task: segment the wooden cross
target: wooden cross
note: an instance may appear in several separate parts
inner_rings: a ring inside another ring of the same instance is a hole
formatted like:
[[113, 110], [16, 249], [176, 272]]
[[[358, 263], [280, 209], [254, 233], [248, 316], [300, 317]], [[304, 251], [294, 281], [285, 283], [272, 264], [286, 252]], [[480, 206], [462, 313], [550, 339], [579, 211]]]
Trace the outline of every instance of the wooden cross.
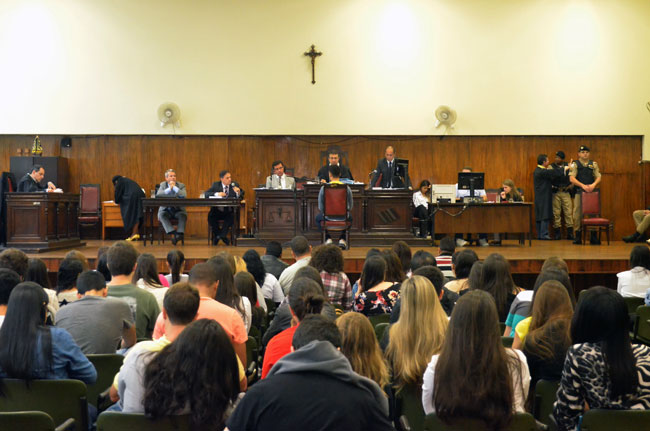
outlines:
[[305, 56], [309, 56], [311, 58], [312, 74], [312, 79], [311, 83], [315, 85], [315, 61], [316, 57], [321, 56], [323, 52], [319, 52], [315, 50], [315, 45], [312, 44], [311, 47], [310, 51], [304, 53]]

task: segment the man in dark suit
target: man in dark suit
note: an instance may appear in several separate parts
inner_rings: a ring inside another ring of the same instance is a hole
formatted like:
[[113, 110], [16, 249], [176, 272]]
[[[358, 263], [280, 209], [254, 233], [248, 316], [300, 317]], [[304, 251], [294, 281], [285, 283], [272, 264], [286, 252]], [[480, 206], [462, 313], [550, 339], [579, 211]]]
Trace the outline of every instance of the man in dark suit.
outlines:
[[51, 192], [55, 189], [55, 185], [51, 182], [47, 182], [47, 187], [44, 187], [40, 184], [43, 179], [45, 175], [44, 168], [40, 165], [34, 165], [31, 173], [27, 173], [18, 183], [17, 192]]
[[[213, 207], [210, 211], [208, 217], [208, 223], [210, 224], [213, 234], [213, 245], [217, 245], [220, 239], [227, 245], [231, 244], [227, 237], [227, 233], [234, 222], [234, 212], [233, 208], [225, 207], [227, 208]], [[232, 181], [231, 174], [227, 169], [220, 172], [221, 180], [213, 183], [210, 189], [205, 192], [205, 197], [209, 198], [213, 197], [218, 198], [244, 198], [244, 191], [240, 189], [238, 184]], [[218, 222], [223, 219], [222, 229], [219, 229]]]
[[[398, 166], [395, 159], [395, 152], [393, 146], [388, 146], [385, 150], [385, 158], [379, 160], [371, 182], [371, 187], [394, 188], [411, 188], [410, 178], [402, 166]], [[381, 175], [381, 180], [380, 184], [376, 184], [379, 180]]]
[[553, 181], [560, 177], [569, 169], [568, 165], [559, 170], [549, 168], [549, 160], [547, 154], [540, 154], [537, 159], [537, 166], [534, 171], [533, 175], [534, 185], [534, 198], [535, 216], [538, 239], [543, 240], [550, 240], [549, 229], [549, 224], [553, 217], [552, 208], [552, 185]]
[[318, 176], [321, 183], [327, 183], [329, 180], [329, 166], [335, 165], [339, 166], [340, 170], [340, 178], [345, 179], [354, 180], [350, 171], [347, 167], [339, 163], [340, 161], [340, 156], [336, 150], [330, 150], [328, 157], [328, 165], [322, 166], [318, 172]]

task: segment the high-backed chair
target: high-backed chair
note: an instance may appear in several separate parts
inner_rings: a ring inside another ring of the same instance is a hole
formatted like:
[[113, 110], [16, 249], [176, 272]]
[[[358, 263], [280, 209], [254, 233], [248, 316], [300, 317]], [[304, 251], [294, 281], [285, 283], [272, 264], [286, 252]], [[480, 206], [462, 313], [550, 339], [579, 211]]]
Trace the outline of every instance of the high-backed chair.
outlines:
[[166, 417], [156, 420], [147, 419], [144, 414], [130, 414], [118, 412], [107, 412], [100, 413], [97, 422], [97, 431], [187, 431], [191, 430], [191, 426], [190, 419], [188, 415]]
[[324, 184], [324, 209], [323, 213], [324, 219], [322, 223], [322, 242], [325, 242], [326, 233], [330, 231], [340, 232], [345, 231], [345, 238], [348, 248], [350, 247], [349, 236], [349, 230], [351, 226], [351, 216], [347, 208], [347, 194], [348, 186], [344, 184]]
[[582, 211], [582, 242], [585, 242], [587, 231], [594, 231], [598, 232], [598, 237], [600, 240], [600, 233], [605, 230], [608, 246], [610, 242], [610, 231], [613, 231], [613, 225], [609, 219], [601, 217], [601, 209], [599, 191], [598, 190], [588, 193], [583, 191], [581, 199]]
[[86, 385], [78, 380], [32, 380], [28, 385], [26, 381], [14, 379], [3, 379], [5, 396], [0, 397], [0, 411], [9, 412], [28, 411], [32, 410], [44, 412], [51, 416], [55, 424], [61, 424], [70, 418], [74, 419], [76, 431], [88, 431], [88, 406], [86, 396], [87, 392]]
[[80, 187], [80, 201], [78, 219], [79, 226], [99, 226], [101, 223], [101, 213], [100, 190], [99, 184], [82, 184]]

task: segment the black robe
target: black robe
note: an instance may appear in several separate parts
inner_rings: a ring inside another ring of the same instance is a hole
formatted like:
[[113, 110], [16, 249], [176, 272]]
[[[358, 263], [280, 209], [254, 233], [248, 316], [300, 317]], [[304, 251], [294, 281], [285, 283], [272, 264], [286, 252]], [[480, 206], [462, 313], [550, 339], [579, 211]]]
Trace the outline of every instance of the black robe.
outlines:
[[114, 202], [120, 206], [121, 214], [123, 221], [125, 231], [130, 234], [134, 226], [142, 221], [144, 217], [143, 210], [142, 199], [145, 198], [145, 194], [140, 186], [134, 181], [125, 177], [119, 177], [114, 184], [115, 188]]
[[534, 195], [535, 217], [536, 222], [551, 220], [553, 215], [552, 212], [552, 184], [553, 180], [561, 176], [563, 172], [553, 169], [544, 169], [537, 166], [533, 173], [534, 185]]
[[[319, 169], [318, 174], [318, 178], [327, 182], [329, 182], [329, 164], [324, 166]], [[339, 164], [340, 170], [341, 168], [341, 173], [340, 178], [345, 178], [349, 179], [353, 181], [354, 179], [350, 171], [345, 165]]]
[[40, 183], [38, 183], [33, 179], [29, 173], [24, 175], [18, 183], [17, 192], [42, 192], [46, 191], [47, 187], [43, 187]]

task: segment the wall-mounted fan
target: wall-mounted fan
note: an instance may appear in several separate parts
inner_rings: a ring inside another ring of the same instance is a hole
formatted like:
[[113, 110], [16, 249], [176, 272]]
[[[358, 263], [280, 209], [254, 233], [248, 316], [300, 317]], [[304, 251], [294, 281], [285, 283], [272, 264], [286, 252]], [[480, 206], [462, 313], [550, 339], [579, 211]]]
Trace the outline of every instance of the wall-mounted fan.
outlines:
[[444, 125], [448, 128], [452, 128], [457, 118], [457, 115], [455, 111], [449, 107], [444, 105], [442, 105], [437, 108], [435, 112], [436, 121], [435, 128], [439, 127], [440, 125]]
[[161, 127], [165, 127], [168, 124], [172, 124], [176, 128], [181, 128], [180, 117], [180, 108], [176, 104], [171, 102], [167, 102], [160, 105], [157, 110], [157, 115], [161, 125]]

